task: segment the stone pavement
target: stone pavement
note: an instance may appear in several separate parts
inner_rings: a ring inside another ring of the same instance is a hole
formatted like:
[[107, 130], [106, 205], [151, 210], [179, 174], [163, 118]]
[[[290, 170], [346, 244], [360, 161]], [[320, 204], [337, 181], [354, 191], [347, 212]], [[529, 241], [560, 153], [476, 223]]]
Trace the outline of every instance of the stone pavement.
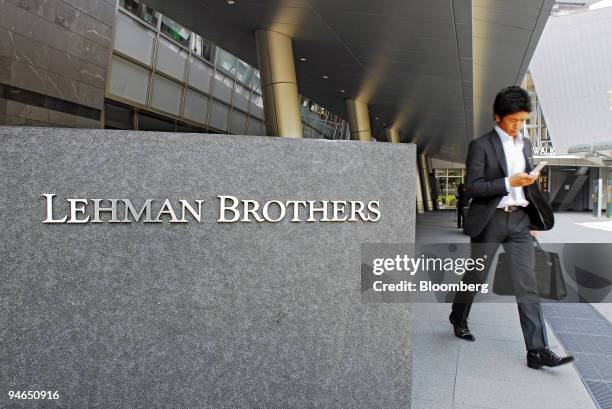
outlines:
[[[448, 319], [450, 304], [430, 304], [416, 303], [414, 310], [413, 340], [412, 351], [413, 372], [412, 409], [597, 409], [574, 364], [552, 369], [533, 370], [526, 367], [525, 348], [515, 303], [478, 303], [473, 306], [470, 318], [470, 327], [477, 339], [473, 343], [457, 339], [453, 334]], [[587, 242], [612, 241], [612, 233], [576, 224], [595, 220], [588, 213], [562, 213], [556, 215], [557, 224], [553, 231], [540, 233], [540, 240], [544, 242]], [[440, 211], [417, 216], [417, 240], [422, 243], [463, 242], [469, 241], [456, 227], [452, 212]], [[548, 326], [549, 346], [557, 353], [566, 354], [562, 347]], [[612, 309], [603, 307], [606, 312]]]
[[[449, 304], [416, 304], [412, 338], [413, 386], [412, 409], [597, 409], [573, 364], [553, 369], [533, 370], [526, 366], [525, 351], [516, 304], [480, 304], [473, 305], [470, 320], [470, 327], [476, 337], [476, 343], [456, 339], [448, 322]], [[560, 354], [565, 353], [549, 327], [548, 334], [550, 348]]]

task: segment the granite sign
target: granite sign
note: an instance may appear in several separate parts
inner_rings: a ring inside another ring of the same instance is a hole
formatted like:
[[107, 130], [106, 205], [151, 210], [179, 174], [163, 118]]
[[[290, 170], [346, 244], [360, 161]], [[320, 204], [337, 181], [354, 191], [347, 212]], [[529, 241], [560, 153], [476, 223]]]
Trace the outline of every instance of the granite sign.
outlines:
[[218, 135], [67, 129], [0, 127], [0, 215], [4, 239], [1, 244], [0, 317], [0, 407], [123, 408], [406, 408], [411, 404], [410, 336], [412, 304], [363, 304], [360, 289], [360, 247], [361, 243], [414, 242], [415, 194], [415, 149], [413, 145]]

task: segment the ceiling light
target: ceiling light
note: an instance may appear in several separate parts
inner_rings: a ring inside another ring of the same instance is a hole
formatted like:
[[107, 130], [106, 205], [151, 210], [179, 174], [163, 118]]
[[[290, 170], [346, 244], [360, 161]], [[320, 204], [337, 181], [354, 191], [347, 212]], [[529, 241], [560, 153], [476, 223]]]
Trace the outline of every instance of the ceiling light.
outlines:
[[375, 117], [375, 120], [379, 120], [379, 117]]
[[235, 4], [235, 0], [226, 0], [226, 3], [229, 5], [233, 5]]
[[301, 59], [300, 57], [300, 61], [304, 62], [307, 61], [307, 58], [302, 57]]
[[342, 93], [345, 93], [345, 90], [343, 89], [339, 91]]
[[323, 79], [328, 79], [329, 77], [327, 75], [323, 75]]

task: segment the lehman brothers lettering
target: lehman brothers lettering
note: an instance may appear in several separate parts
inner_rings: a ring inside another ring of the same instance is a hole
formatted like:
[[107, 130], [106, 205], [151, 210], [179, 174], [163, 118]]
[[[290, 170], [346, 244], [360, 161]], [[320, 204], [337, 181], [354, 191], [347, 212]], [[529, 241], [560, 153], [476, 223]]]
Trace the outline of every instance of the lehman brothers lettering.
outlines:
[[[285, 201], [269, 200], [262, 205], [256, 200], [245, 199], [241, 200], [232, 196], [217, 196], [219, 203], [219, 212], [218, 223], [250, 222], [267, 222], [276, 223], [288, 218], [290, 222], [377, 222], [381, 216], [378, 200], [365, 203], [361, 201], [325, 200], [289, 200]], [[165, 221], [172, 223], [188, 223], [188, 219], [201, 223], [203, 200], [194, 200], [192, 204], [183, 199], [178, 200], [180, 212], [177, 212], [168, 198], [162, 200], [146, 199], [140, 207], [135, 206], [130, 199], [101, 199], [67, 198], [68, 212], [63, 216], [57, 216], [58, 211], [54, 209], [54, 194], [42, 194], [46, 201], [46, 218], [41, 222], [54, 224], [69, 223], [73, 224], [94, 223], [128, 223], [141, 221], [145, 223], [161, 223]]]

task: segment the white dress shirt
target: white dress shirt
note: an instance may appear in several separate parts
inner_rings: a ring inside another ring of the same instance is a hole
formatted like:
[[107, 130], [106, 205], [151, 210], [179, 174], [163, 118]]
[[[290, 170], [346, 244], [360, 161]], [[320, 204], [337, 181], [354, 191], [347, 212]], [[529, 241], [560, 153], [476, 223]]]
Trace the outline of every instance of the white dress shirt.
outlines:
[[505, 183], [508, 194], [502, 198], [498, 205], [498, 209], [510, 205], [526, 207], [529, 203], [526, 199], [524, 194], [523, 187], [511, 187], [509, 182], [509, 176], [521, 172], [525, 172], [526, 166], [525, 158], [523, 152], [524, 143], [523, 136], [519, 131], [514, 138], [510, 136], [498, 126], [494, 127], [502, 143], [508, 172], [508, 177], [505, 177]]

